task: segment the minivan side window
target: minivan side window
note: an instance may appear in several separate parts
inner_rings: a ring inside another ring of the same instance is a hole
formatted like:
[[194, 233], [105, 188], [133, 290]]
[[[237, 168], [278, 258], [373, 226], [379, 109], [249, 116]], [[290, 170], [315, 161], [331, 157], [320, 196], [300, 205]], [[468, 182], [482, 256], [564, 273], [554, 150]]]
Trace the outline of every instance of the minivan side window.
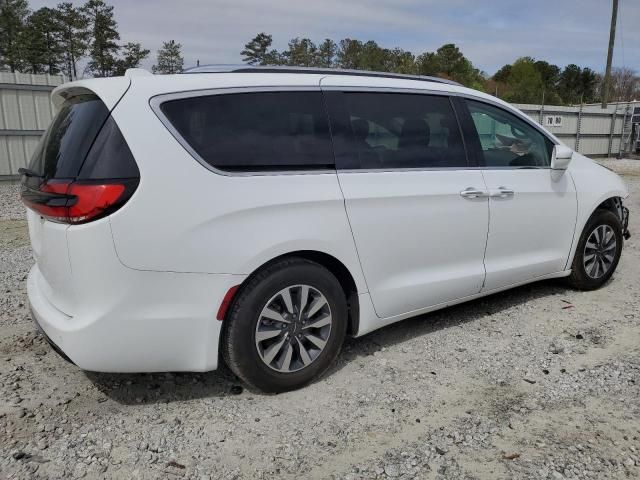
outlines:
[[465, 150], [457, 119], [449, 98], [445, 96], [403, 93], [353, 92], [328, 93], [328, 97], [337, 167], [341, 169], [386, 169], [467, 167], [467, 160]]
[[335, 169], [328, 122], [320, 92], [297, 92], [260, 92], [198, 96], [167, 101], [161, 104], [160, 109], [188, 145], [208, 164], [218, 169], [228, 171], [273, 171]]
[[467, 100], [467, 104], [479, 139], [485, 166], [492, 167], [550, 167], [553, 143], [539, 131], [516, 116], [500, 108], [477, 101]]

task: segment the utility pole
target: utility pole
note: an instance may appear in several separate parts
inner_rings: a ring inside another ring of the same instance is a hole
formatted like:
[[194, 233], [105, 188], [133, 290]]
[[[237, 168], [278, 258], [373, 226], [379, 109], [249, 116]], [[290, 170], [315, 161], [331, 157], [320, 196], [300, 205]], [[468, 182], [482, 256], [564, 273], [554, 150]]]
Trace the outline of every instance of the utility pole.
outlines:
[[603, 109], [607, 108], [611, 73], [611, 69], [615, 37], [616, 25], [618, 9], [618, 0], [613, 0], [613, 4], [611, 21], [609, 43], [605, 75], [603, 83], [602, 100], [601, 108]]

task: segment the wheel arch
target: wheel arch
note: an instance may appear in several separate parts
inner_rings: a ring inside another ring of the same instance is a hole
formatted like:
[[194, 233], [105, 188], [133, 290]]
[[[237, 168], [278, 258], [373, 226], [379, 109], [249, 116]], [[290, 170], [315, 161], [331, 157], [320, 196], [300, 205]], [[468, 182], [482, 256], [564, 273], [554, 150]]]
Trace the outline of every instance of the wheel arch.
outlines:
[[584, 215], [579, 219], [575, 229], [573, 242], [570, 254], [567, 260], [565, 269], [569, 269], [573, 263], [580, 237], [589, 221], [598, 210], [605, 210], [610, 211], [618, 216], [622, 220], [622, 209], [624, 196], [619, 192], [612, 192], [599, 199], [591, 208], [586, 215]]
[[251, 272], [234, 293], [232, 300], [225, 316], [226, 319], [241, 291], [250, 281], [254, 276], [264, 269], [273, 264], [284, 259], [295, 258], [300, 258], [308, 260], [321, 265], [329, 270], [336, 278], [340, 284], [347, 300], [348, 314], [348, 319], [347, 334], [352, 335], [357, 334], [359, 327], [359, 320], [360, 314], [357, 284], [352, 274], [343, 262], [331, 255], [317, 250], [298, 250], [279, 255], [265, 262]]

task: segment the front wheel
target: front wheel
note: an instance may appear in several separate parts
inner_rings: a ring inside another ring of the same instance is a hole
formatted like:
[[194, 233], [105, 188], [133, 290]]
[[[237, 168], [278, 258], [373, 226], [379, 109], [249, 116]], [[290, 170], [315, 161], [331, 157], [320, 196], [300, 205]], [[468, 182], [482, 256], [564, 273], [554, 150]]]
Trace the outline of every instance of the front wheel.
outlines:
[[597, 210], [588, 221], [579, 240], [572, 267], [572, 272], [568, 279], [569, 285], [582, 290], [591, 290], [599, 288], [609, 280], [617, 267], [623, 246], [623, 239], [622, 224], [618, 216], [609, 210]]
[[345, 295], [337, 279], [324, 267], [308, 260], [292, 258], [280, 261], [269, 266], [256, 274], [241, 290], [225, 321], [221, 349], [226, 362], [232, 371], [248, 384], [268, 392], [282, 392], [302, 387], [323, 373], [336, 359], [346, 335], [347, 321], [347, 307]]

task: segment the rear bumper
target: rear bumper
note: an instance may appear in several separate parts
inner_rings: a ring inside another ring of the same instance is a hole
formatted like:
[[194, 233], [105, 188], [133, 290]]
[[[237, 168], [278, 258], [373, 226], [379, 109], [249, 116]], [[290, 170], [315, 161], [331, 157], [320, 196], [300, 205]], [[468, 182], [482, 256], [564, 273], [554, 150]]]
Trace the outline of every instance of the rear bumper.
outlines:
[[[220, 302], [229, 288], [242, 282], [244, 276], [228, 275], [178, 274], [167, 272], [145, 272], [129, 269], [121, 265], [113, 267], [119, 272], [117, 278], [112, 277], [114, 272], [96, 272], [101, 278], [84, 280], [85, 288], [90, 288], [95, 295], [87, 295], [87, 304], [77, 300], [77, 307], [74, 316], [67, 315], [56, 308], [46, 296], [43, 279], [36, 263], [29, 274], [26, 287], [34, 319], [54, 348], [82, 369], [105, 372], [209, 371], [217, 368], [219, 337], [222, 323], [215, 318]], [[77, 291], [82, 299], [82, 290]]]
[[44, 336], [46, 340], [54, 351], [66, 361], [73, 364], [73, 362], [51, 339], [42, 328], [38, 322], [37, 317], [31, 308], [31, 314], [35, 324], [39, 332]]

